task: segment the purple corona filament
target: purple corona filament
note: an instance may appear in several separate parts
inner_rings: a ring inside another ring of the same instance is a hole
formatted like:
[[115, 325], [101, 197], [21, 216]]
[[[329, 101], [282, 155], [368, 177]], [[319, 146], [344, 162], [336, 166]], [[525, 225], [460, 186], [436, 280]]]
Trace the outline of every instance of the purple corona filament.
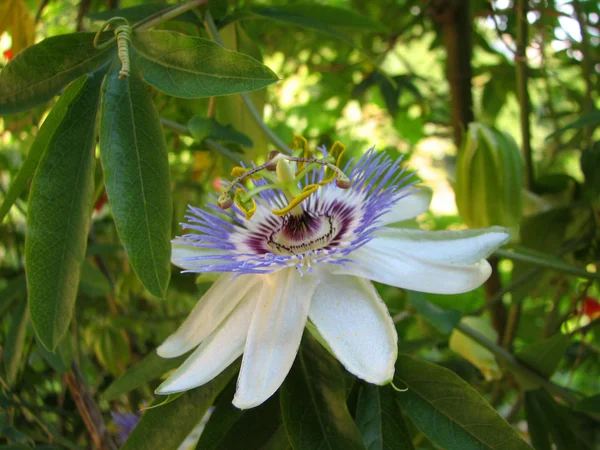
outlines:
[[[286, 267], [295, 267], [302, 273], [311, 271], [314, 264], [323, 263], [347, 265], [355, 262], [350, 254], [371, 240], [373, 232], [380, 229], [378, 223], [381, 216], [390, 211], [397, 202], [415, 190], [414, 173], [406, 174], [405, 169], [400, 167], [402, 157], [394, 161], [384, 153], [376, 153], [372, 147], [354, 165], [350, 161], [343, 170], [352, 182], [348, 189], [340, 189], [334, 182], [322, 186], [300, 204], [302, 210], [301, 214], [274, 215], [272, 210], [285, 207], [287, 201], [282, 192], [275, 190], [262, 190], [253, 196], [257, 204], [256, 211], [251, 219], [246, 220], [244, 212], [236, 205], [224, 212], [216, 203], [208, 204], [206, 210], [189, 206], [183, 229], [193, 231], [174, 240], [174, 244], [182, 244], [202, 251], [203, 255], [180, 258], [173, 261], [186, 268], [185, 272], [229, 272], [235, 275], [272, 273]], [[322, 166], [307, 173], [298, 188], [316, 184], [328, 178]], [[252, 181], [255, 187], [265, 186], [269, 181], [264, 178]], [[328, 151], [323, 147], [319, 147], [326, 156]]]

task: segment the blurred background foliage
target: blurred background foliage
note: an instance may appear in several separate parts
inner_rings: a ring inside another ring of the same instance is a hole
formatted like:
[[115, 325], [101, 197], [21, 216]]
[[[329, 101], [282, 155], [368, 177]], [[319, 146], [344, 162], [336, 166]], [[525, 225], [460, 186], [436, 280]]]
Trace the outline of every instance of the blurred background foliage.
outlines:
[[[252, 2], [229, 0], [209, 3], [226, 46], [263, 60], [282, 80], [249, 96], [269, 126], [284, 142], [291, 142], [293, 133], [304, 134], [314, 145], [343, 141], [353, 156], [373, 146], [397, 158], [402, 157], [434, 193], [430, 211], [417, 219], [420, 226], [431, 230], [461, 228], [483, 219], [487, 211], [521, 206], [506, 225], [498, 216], [485, 223], [512, 226], [515, 231], [511, 248], [492, 256], [494, 272], [484, 287], [466, 294], [416, 296], [388, 286], [377, 286], [398, 327], [400, 351], [415, 354], [453, 370], [479, 391], [536, 449], [590, 449], [599, 448], [600, 386], [600, 306], [598, 286], [600, 251], [600, 112], [600, 8], [595, 0], [328, 0], [302, 6], [310, 18], [283, 17], [270, 7], [286, 1]], [[0, 402], [0, 443], [22, 447], [87, 448], [95, 444], [89, 434], [93, 423], [106, 423], [108, 435], [116, 437], [123, 420], [112, 414], [135, 413], [152, 402], [160, 376], [170, 368], [153, 355], [155, 347], [181, 322], [214, 278], [181, 274], [174, 266], [166, 300], [147, 293], [131, 269], [117, 235], [103, 188], [101, 166], [97, 163], [95, 207], [74, 317], [68, 334], [54, 355], [38, 344], [29, 321], [24, 270], [24, 247], [27, 191], [16, 202], [0, 226], [0, 344], [2, 351]], [[168, 146], [174, 211], [171, 235], [178, 236], [187, 205], [203, 205], [237, 160], [262, 160], [274, 147], [237, 95], [188, 101], [153, 91], [153, 100], [163, 120]], [[96, 31], [108, 11], [147, 4], [136, 0], [5, 0], [0, 3], [0, 65], [4, 65], [24, 48], [47, 37], [78, 31]], [[0, 119], [0, 200], [4, 197], [53, 102]], [[505, 364], [473, 347], [473, 341], [450, 332], [462, 317], [477, 315], [482, 319], [470, 324], [527, 365], [569, 392], [576, 401], [569, 402], [531, 389]], [[456, 157], [470, 145], [479, 129], [507, 135], [519, 152], [520, 173], [490, 160], [459, 172]], [[81, 417], [73, 393], [78, 391], [94, 401], [100, 420]], [[337, 21], [322, 5], [345, 8], [373, 21]], [[440, 448], [409, 421], [409, 433], [415, 449]], [[454, 192], [457, 182], [466, 183], [464, 203], [482, 201], [460, 217]], [[177, 20], [162, 26], [188, 34], [198, 34], [195, 20]], [[262, 448], [263, 444], [240, 441], [231, 435], [217, 448]], [[257, 426], [250, 415], [236, 424], [240, 436]], [[485, 167], [490, 174], [504, 173], [496, 185], [486, 186]], [[498, 189], [508, 189], [508, 202], [499, 201]], [[252, 11], [236, 18], [238, 10]]]

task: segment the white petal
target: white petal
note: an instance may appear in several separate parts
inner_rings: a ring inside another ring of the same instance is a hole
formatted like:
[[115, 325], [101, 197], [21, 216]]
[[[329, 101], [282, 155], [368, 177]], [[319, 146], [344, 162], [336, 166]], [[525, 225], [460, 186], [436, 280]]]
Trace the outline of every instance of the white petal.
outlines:
[[378, 224], [381, 225], [386, 225], [395, 223], [414, 218], [428, 210], [432, 195], [432, 190], [422, 187], [416, 191], [411, 193], [397, 202], [391, 209], [391, 210], [380, 217]]
[[318, 278], [313, 274], [305, 274], [302, 278], [294, 267], [267, 275], [252, 320], [244, 353], [233, 404], [240, 409], [246, 409], [259, 405], [269, 398], [279, 388], [289, 371], [297, 354], [307, 317], [311, 298]]
[[452, 294], [465, 292], [475, 289], [485, 282], [492, 272], [487, 260], [483, 260], [471, 265], [440, 263], [420, 258], [400, 250], [393, 239], [376, 238], [349, 255], [353, 260], [357, 261], [360, 265], [349, 263], [346, 267], [339, 265], [331, 265], [331, 273], [355, 275], [386, 284], [406, 289], [429, 293]]
[[200, 260], [194, 260], [191, 258], [210, 256], [226, 253], [220, 250], [195, 246], [185, 243], [185, 240], [180, 239], [171, 241], [171, 263], [183, 269], [192, 269], [202, 266], [213, 264], [222, 264], [224, 261], [215, 259], [211, 260], [204, 259]]
[[240, 303], [221, 325], [221, 326], [202, 342], [198, 348], [189, 356], [183, 364], [160, 385], [156, 391], [157, 394], [168, 394], [188, 390], [206, 383], [214, 378], [238, 358], [242, 354], [253, 312], [262, 287], [256, 284], [246, 295]]
[[444, 231], [430, 231], [407, 229], [386, 229], [375, 232], [377, 240], [382, 239], [386, 245], [392, 245], [395, 250], [411, 254], [419, 258], [441, 263], [460, 264], [473, 264], [487, 257], [494, 251], [509, 240], [510, 234], [507, 229], [500, 227], [492, 227], [485, 229], [477, 229], [454, 231], [450, 230]]
[[392, 320], [387, 308], [370, 282], [361, 278], [344, 275], [323, 274], [311, 302], [309, 316], [338, 359], [348, 371], [370, 383], [384, 384], [392, 380], [397, 353], [397, 334]]
[[157, 348], [157, 352], [161, 357], [168, 358], [180, 356], [195, 347], [215, 330], [231, 312], [250, 289], [261, 281], [261, 277], [256, 275], [243, 275], [233, 279], [231, 274], [224, 274], [216, 281], [193, 309], [190, 314], [176, 332], [169, 336], [163, 344]]

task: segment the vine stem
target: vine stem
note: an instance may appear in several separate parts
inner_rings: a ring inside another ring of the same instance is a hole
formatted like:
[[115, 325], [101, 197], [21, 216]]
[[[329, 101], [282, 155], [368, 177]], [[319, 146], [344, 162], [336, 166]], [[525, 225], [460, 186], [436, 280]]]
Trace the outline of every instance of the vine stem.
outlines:
[[[260, 114], [257, 110], [248, 94], [246, 93], [240, 93], [241, 96], [248, 110], [257, 124], [277, 148], [278, 148], [284, 153], [291, 155], [294, 151], [270, 129], [264, 122]], [[204, 17], [206, 27], [212, 39], [218, 44], [224, 47], [224, 43], [220, 36], [218, 29], [209, 11], [207, 10]]]

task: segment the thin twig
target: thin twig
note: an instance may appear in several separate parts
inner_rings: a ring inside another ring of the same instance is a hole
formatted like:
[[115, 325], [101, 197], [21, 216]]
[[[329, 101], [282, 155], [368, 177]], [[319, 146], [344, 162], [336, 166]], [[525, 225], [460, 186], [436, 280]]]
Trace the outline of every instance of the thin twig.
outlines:
[[118, 450], [115, 444], [112, 440], [106, 427], [100, 411], [87, 387], [77, 363], [73, 361], [72, 370], [65, 374], [64, 376], [80, 415], [96, 447], [100, 450]]

